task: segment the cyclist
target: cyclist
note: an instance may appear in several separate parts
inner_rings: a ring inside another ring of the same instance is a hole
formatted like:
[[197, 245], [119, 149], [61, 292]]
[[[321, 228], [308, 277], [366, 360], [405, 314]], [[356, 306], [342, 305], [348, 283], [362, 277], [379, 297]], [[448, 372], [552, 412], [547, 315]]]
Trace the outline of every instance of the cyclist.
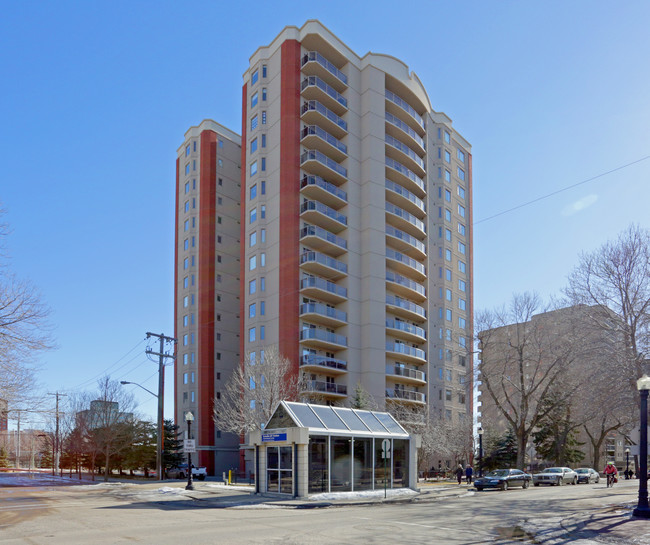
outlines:
[[616, 467], [613, 462], [609, 462], [605, 468], [604, 472], [606, 476], [607, 480], [607, 487], [611, 487], [617, 481], [617, 477], [618, 473]]

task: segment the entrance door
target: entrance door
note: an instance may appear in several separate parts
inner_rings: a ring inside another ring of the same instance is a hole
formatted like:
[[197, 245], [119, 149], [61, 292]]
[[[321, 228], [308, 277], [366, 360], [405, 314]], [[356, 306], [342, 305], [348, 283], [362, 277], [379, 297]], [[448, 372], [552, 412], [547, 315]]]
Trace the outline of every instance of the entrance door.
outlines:
[[285, 494], [293, 494], [293, 469], [292, 446], [267, 446], [267, 492], [277, 492]]

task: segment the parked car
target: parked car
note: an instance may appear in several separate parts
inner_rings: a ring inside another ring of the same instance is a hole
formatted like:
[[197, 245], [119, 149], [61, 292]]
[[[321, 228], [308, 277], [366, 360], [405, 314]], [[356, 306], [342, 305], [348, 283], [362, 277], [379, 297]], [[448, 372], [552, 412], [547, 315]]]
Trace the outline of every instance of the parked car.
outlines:
[[576, 472], [567, 467], [552, 467], [546, 469], [540, 473], [534, 474], [533, 477], [533, 482], [534, 486], [539, 486], [540, 484], [557, 485], [571, 484], [575, 485], [578, 481], [578, 476]]
[[[185, 479], [188, 475], [187, 464], [181, 464], [176, 466], [172, 466], [168, 468], [166, 472], [168, 478], [173, 479]], [[200, 480], [205, 480], [207, 473], [206, 467], [197, 467], [192, 464], [192, 474], [193, 478]]]
[[475, 480], [474, 485], [479, 492], [486, 488], [497, 488], [503, 490], [513, 487], [520, 486], [525, 489], [528, 488], [531, 480], [531, 475], [517, 469], [498, 469], [489, 472], [484, 476]]
[[579, 468], [575, 470], [578, 476], [578, 483], [585, 483], [589, 484], [593, 482], [599, 484], [600, 476], [598, 472], [592, 468]]

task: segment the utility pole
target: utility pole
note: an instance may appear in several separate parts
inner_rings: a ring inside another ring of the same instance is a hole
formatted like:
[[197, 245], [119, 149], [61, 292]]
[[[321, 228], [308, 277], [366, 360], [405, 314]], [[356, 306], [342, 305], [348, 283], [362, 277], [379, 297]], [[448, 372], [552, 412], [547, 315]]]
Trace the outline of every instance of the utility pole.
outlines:
[[55, 431], [54, 448], [55, 454], [53, 462], [54, 466], [54, 476], [59, 472], [60, 461], [59, 428], [59, 396], [67, 397], [67, 394], [57, 393], [50, 393], [46, 394], [56, 396]]
[[157, 451], [156, 455], [157, 475], [158, 481], [163, 479], [163, 466], [164, 426], [164, 366], [165, 358], [175, 359], [174, 355], [164, 354], [164, 342], [176, 342], [176, 338], [168, 337], [163, 334], [157, 334], [146, 332], [147, 338], [154, 337], [159, 338], [159, 352], [154, 352], [150, 349], [145, 350], [147, 354], [156, 355], [159, 357], [159, 367], [158, 371], [159, 375], [158, 394], [158, 406], [157, 425], [158, 429], [157, 438]]

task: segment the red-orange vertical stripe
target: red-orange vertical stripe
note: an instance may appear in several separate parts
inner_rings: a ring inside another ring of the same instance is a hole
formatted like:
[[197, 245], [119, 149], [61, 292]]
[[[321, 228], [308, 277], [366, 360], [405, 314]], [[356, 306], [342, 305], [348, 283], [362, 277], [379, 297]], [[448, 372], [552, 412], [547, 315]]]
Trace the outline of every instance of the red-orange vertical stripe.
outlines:
[[[198, 419], [196, 431], [197, 445], [206, 446], [214, 446], [215, 430], [212, 416], [215, 387], [214, 366], [215, 330], [216, 207], [216, 192], [217, 136], [215, 132], [206, 130], [200, 134], [199, 216], [198, 259], [198, 297], [197, 328], [198, 332], [196, 341], [198, 364]], [[214, 470], [214, 451], [201, 451], [198, 452], [198, 465], [206, 466], [210, 475]]]
[[281, 47], [281, 99], [280, 168], [279, 193], [280, 197], [279, 246], [279, 352], [290, 360], [293, 374], [299, 374], [299, 321], [298, 317], [299, 295], [299, 190], [300, 165], [299, 161], [300, 105], [300, 43], [295, 40], [285, 40]]

